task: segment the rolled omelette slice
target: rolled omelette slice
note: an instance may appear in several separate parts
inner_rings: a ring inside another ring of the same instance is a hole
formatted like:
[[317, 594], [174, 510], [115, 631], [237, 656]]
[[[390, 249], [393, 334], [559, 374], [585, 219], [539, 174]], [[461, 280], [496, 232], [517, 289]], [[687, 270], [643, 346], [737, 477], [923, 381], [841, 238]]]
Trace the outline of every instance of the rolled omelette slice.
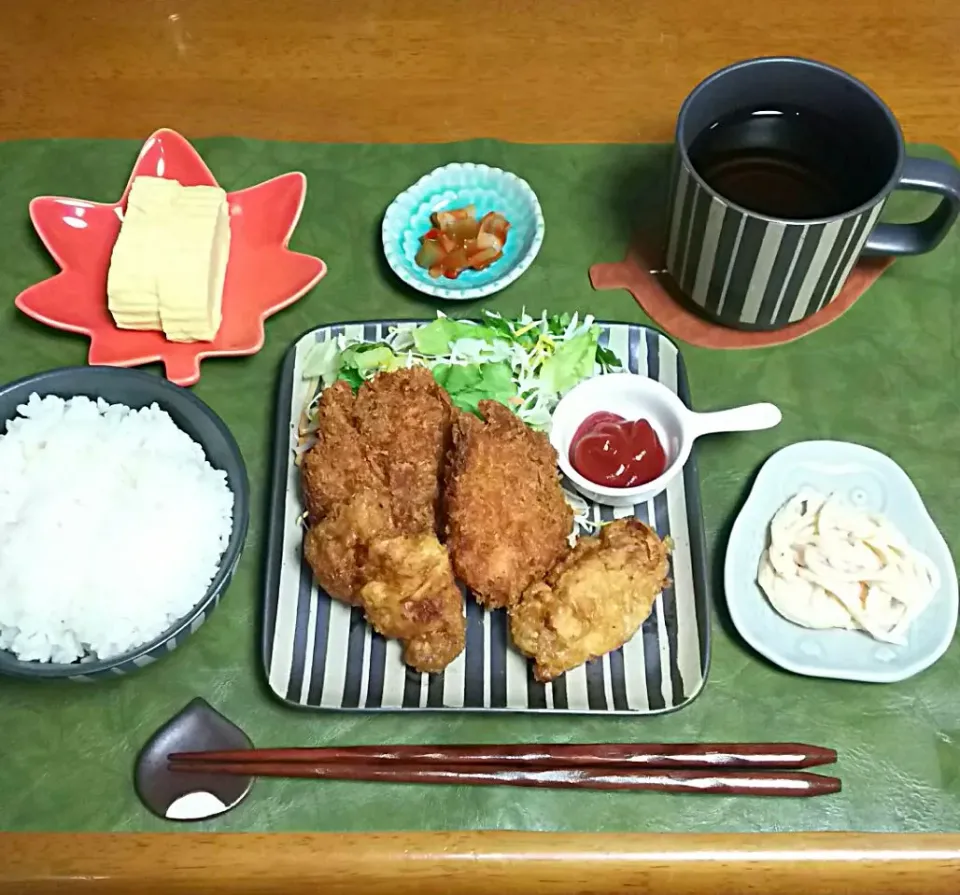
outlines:
[[185, 342], [213, 340], [222, 322], [222, 296], [230, 245], [229, 211], [225, 191], [218, 187], [204, 186], [186, 187], [174, 180], [152, 177], [137, 177], [132, 184], [120, 232], [112, 254], [107, 283], [108, 307], [117, 326], [124, 329], [161, 330], [169, 340]]
[[157, 242], [162, 236], [163, 220], [179, 184], [162, 178], [144, 176], [135, 178], [130, 189], [120, 231], [112, 252], [107, 278], [108, 307], [118, 328], [144, 330], [160, 330], [158, 277], [155, 255]]
[[216, 336], [222, 321], [222, 298], [230, 245], [229, 211], [225, 191], [215, 187], [195, 187], [183, 191], [176, 197], [173, 209], [178, 225], [176, 237], [176, 260], [165, 269], [160, 278], [160, 318], [166, 337], [174, 341], [210, 341]]

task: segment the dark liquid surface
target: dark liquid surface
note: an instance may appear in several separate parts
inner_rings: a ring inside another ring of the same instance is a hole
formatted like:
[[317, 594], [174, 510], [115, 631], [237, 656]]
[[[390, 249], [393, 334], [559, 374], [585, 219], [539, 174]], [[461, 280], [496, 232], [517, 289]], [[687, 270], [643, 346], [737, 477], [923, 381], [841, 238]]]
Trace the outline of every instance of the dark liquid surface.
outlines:
[[813, 111], [789, 106], [781, 106], [755, 110], [743, 110], [724, 116], [697, 136], [689, 148], [689, 158], [695, 170], [721, 196], [746, 209], [778, 219], [807, 220], [830, 217], [849, 212], [873, 198], [885, 186], [886, 174], [878, 160], [871, 158], [868, 147], [858, 146], [856, 133], [842, 123]]

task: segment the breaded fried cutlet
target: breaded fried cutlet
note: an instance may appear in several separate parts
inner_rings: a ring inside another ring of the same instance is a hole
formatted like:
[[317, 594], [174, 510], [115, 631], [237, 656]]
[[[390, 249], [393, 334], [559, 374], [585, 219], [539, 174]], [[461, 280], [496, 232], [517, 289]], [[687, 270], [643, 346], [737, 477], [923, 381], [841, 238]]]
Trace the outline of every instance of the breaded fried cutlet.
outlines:
[[360, 388], [356, 396], [346, 382], [336, 382], [323, 392], [317, 406], [317, 442], [302, 458], [301, 481], [309, 528], [304, 537], [303, 554], [319, 585], [333, 598], [362, 607], [370, 623], [385, 636], [404, 640], [404, 661], [421, 671], [441, 671], [465, 646], [462, 594], [455, 583], [448, 554], [437, 538], [442, 468], [450, 439], [452, 406], [447, 395], [424, 368], [381, 373]]
[[441, 481], [444, 459], [450, 443], [453, 408], [447, 392], [437, 384], [431, 372], [422, 366], [390, 372], [380, 373], [360, 388], [354, 409], [354, 419], [366, 454], [381, 473], [392, 501], [394, 519], [400, 531], [411, 533], [426, 532], [440, 533], [439, 517]]
[[367, 579], [365, 569], [370, 549], [377, 540], [393, 536], [397, 532], [391, 513], [390, 501], [383, 492], [363, 489], [337, 505], [318, 522], [310, 526], [304, 537], [303, 554], [317, 582], [331, 597], [355, 605], [360, 605], [359, 592]]
[[454, 419], [453, 442], [446, 475], [445, 504], [447, 543], [457, 577], [472, 591], [479, 603], [490, 608], [504, 607], [519, 598], [525, 589], [543, 576], [566, 553], [574, 515], [564, 497], [557, 469], [556, 452], [545, 435], [532, 429], [503, 404], [487, 400], [478, 405], [484, 421], [463, 412]]
[[381, 635], [400, 639], [404, 645], [403, 661], [420, 672], [440, 672], [463, 650], [465, 645], [465, 622], [463, 596], [455, 581], [448, 553], [433, 534], [424, 533], [380, 540], [371, 545], [366, 570], [367, 580], [359, 594], [368, 620]]
[[338, 381], [324, 390], [317, 405], [317, 421], [316, 442], [304, 455], [301, 467], [301, 482], [304, 504], [311, 522], [319, 521], [339, 505], [346, 502], [355, 492], [364, 490], [385, 491], [385, 482], [379, 467], [373, 463], [365, 445], [361, 440], [354, 416], [356, 399], [350, 385], [344, 381]]
[[544, 581], [533, 584], [509, 610], [510, 631], [514, 644], [535, 661], [534, 676], [539, 681], [551, 681], [567, 671], [618, 648], [632, 637], [651, 613], [655, 600], [668, 582], [668, 548], [653, 530], [637, 519], [621, 519], [604, 526], [598, 537], [581, 538], [574, 549], [549, 572]]

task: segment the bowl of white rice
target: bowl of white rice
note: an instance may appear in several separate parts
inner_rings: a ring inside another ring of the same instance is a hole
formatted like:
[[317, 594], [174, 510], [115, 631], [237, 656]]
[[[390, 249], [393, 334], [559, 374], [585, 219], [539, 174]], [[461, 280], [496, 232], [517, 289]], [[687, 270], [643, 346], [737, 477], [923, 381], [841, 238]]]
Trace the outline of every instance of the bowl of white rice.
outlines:
[[241, 554], [249, 523], [249, 490], [245, 464], [235, 440], [224, 422], [193, 393], [147, 372], [92, 365], [51, 370], [0, 387], [0, 673], [21, 678], [91, 680], [125, 674], [150, 664], [178, 647], [203, 624], [226, 591]]

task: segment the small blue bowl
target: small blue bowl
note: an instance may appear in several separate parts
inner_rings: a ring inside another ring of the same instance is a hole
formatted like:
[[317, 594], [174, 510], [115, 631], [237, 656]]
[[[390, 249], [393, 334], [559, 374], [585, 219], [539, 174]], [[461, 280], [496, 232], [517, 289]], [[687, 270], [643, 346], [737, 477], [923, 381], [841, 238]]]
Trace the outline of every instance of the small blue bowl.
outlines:
[[[382, 241], [387, 262], [400, 279], [417, 290], [438, 298], [454, 300], [476, 299], [498, 292], [516, 280], [530, 265], [538, 253], [544, 237], [544, 218], [538, 199], [527, 182], [511, 173], [481, 164], [453, 163], [433, 170], [399, 195], [386, 210], [382, 225]], [[479, 217], [491, 211], [502, 213], [511, 224], [502, 257], [482, 271], [464, 270], [456, 280], [432, 277], [414, 261], [422, 235], [431, 228], [430, 214], [441, 210], [462, 207], [473, 203]]]

